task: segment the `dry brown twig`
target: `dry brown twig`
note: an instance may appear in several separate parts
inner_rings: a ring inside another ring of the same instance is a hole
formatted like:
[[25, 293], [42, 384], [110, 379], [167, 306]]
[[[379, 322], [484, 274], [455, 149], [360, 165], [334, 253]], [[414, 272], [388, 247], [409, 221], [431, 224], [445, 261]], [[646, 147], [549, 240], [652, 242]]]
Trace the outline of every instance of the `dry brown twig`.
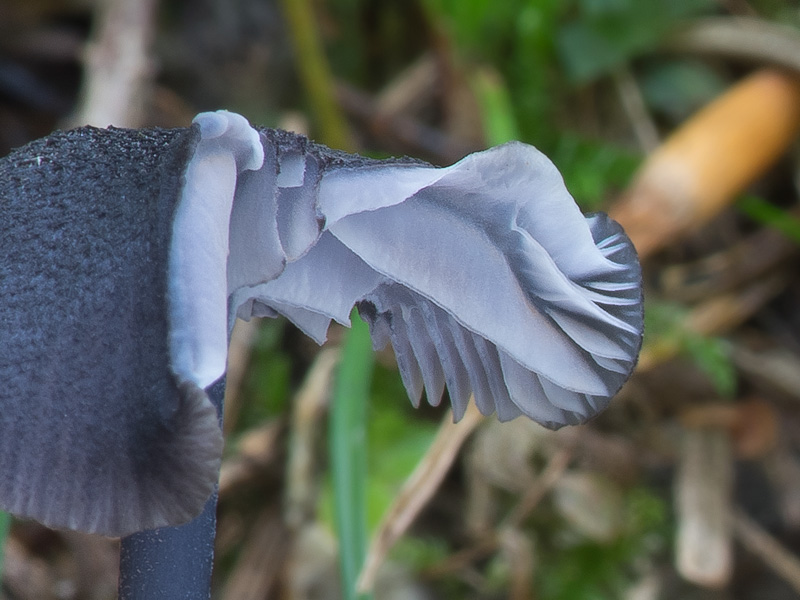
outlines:
[[377, 119], [392, 119], [403, 115], [414, 114], [420, 107], [429, 103], [436, 93], [439, 77], [437, 61], [427, 53], [399, 74], [387, 85], [382, 89], [376, 99], [376, 105]]
[[448, 411], [431, 446], [406, 482], [393, 503], [386, 512], [371, 541], [357, 585], [357, 589], [361, 594], [372, 590], [378, 570], [393, 545], [405, 532], [436, 491], [455, 460], [463, 444], [484, 418], [471, 400], [461, 422], [453, 423], [452, 411]]
[[264, 471], [274, 462], [278, 455], [278, 448], [282, 433], [285, 428], [283, 420], [273, 420], [247, 431], [237, 442], [235, 454], [224, 460], [220, 473], [219, 486], [219, 494], [222, 499], [229, 497], [263, 476]]
[[226, 374], [226, 385], [224, 405], [224, 417], [223, 421], [224, 431], [226, 435], [235, 429], [241, 409], [242, 398], [239, 393], [248, 367], [253, 344], [257, 336], [260, 319], [252, 319], [248, 321], [236, 320], [231, 336], [228, 354], [228, 364]]
[[501, 552], [509, 566], [509, 576], [510, 582], [508, 596], [509, 600], [529, 600], [532, 596], [534, 572], [532, 566], [536, 563], [533, 540], [526, 534], [515, 529], [508, 528], [503, 530], [499, 535]]
[[[780, 272], [754, 281], [741, 289], [715, 296], [693, 308], [684, 321], [687, 330], [702, 335], [718, 335], [726, 333], [743, 323], [759, 309], [784, 290], [791, 276], [787, 273]], [[672, 343], [665, 344], [652, 344], [642, 349], [636, 371], [645, 371], [676, 355], [680, 349]]]
[[477, 543], [454, 554], [438, 564], [426, 570], [426, 574], [433, 577], [462, 570], [471, 563], [495, 552], [500, 548], [503, 540], [503, 531], [516, 530], [555, 485], [566, 470], [573, 456], [573, 446], [561, 447], [553, 454], [539, 476], [520, 499], [518, 503], [495, 529], [486, 533]]
[[765, 564], [790, 584], [795, 591], [800, 594], [800, 559], [790, 551], [741, 510], [735, 510], [732, 517], [733, 523], [733, 528], [737, 538], [747, 550], [761, 558]]
[[762, 349], [757, 352], [740, 343], [733, 344], [732, 358], [737, 368], [750, 379], [771, 392], [800, 401], [800, 357], [788, 350], [780, 348]]
[[714, 17], [700, 20], [679, 30], [667, 39], [664, 47], [668, 50], [719, 56], [738, 59], [757, 64], [779, 66], [800, 73], [800, 36], [796, 29], [753, 17], [740, 16], [738, 17]]
[[362, 121], [371, 133], [399, 146], [400, 151], [426, 155], [443, 164], [448, 164], [463, 158], [465, 155], [480, 149], [477, 145], [466, 142], [444, 132], [429, 126], [414, 118], [406, 115], [398, 115], [388, 118], [381, 114], [378, 106], [372, 96], [340, 82], [337, 88], [337, 99], [344, 109], [350, 116]]
[[6, 541], [4, 548], [4, 558], [3, 587], [15, 598], [22, 600], [54, 600], [58, 597], [56, 575], [51, 567], [43, 559], [31, 555], [21, 542], [13, 536]]
[[646, 153], [654, 151], [660, 143], [660, 137], [657, 128], [650, 115], [638, 84], [629, 68], [625, 67], [616, 71], [613, 75], [613, 80], [621, 103], [625, 110], [640, 148]]
[[679, 301], [694, 302], [707, 299], [723, 292], [728, 292], [744, 287], [781, 267], [794, 268], [786, 263], [800, 251], [798, 244], [777, 230], [770, 228], [764, 228], [713, 254], [692, 262], [667, 266], [659, 272], [659, 286], [665, 296]]
[[95, 11], [96, 17], [95, 33], [86, 51], [86, 71], [81, 96], [81, 104], [73, 120], [75, 125], [94, 125], [100, 127], [110, 126], [139, 128], [143, 123], [151, 89], [154, 70], [151, 49], [154, 34], [157, 0], [98, 0]]
[[307, 523], [316, 510], [318, 469], [315, 459], [317, 453], [323, 418], [327, 409], [332, 378], [339, 359], [339, 350], [335, 348], [324, 348], [317, 356], [292, 404], [292, 415], [285, 492], [285, 520], [289, 527], [295, 531]]
[[274, 506], [267, 506], [249, 529], [251, 533], [233, 570], [227, 579], [222, 597], [225, 600], [259, 600], [270, 597], [270, 593], [279, 581], [288, 553], [290, 541], [286, 527], [279, 513]]
[[529, 487], [518, 503], [501, 524], [501, 529], [509, 527], [515, 528], [519, 527], [557, 482], [566, 470], [573, 456], [573, 443], [556, 451], [532, 486]]
[[730, 522], [730, 499], [733, 477], [732, 455], [727, 432], [722, 429], [701, 427], [685, 429], [680, 463], [675, 486], [676, 506], [678, 521], [676, 548], [676, 566], [679, 573], [688, 580], [702, 586], [718, 588], [727, 584], [732, 573], [733, 558]]

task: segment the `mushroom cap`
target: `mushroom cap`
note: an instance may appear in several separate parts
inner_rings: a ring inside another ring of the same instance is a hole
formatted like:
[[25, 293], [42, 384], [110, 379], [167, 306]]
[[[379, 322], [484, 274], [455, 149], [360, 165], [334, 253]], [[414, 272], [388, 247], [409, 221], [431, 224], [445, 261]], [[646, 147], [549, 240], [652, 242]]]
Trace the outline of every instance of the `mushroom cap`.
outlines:
[[186, 522], [199, 513], [217, 481], [222, 444], [218, 415], [202, 388], [174, 377], [169, 353], [166, 274], [172, 223], [183, 171], [199, 136], [192, 130], [140, 131], [84, 128], [40, 139], [0, 160], [0, 203], [3, 215], [0, 236], [0, 507], [19, 516], [33, 518], [49, 526], [117, 536], [139, 530]]
[[[473, 393], [480, 410], [505, 420], [525, 415], [551, 428], [587, 421], [603, 409], [629, 376], [637, 360], [643, 329], [641, 274], [635, 250], [621, 228], [604, 214], [582, 215], [552, 162], [530, 145], [514, 142], [469, 156], [445, 169], [410, 160], [377, 161], [329, 150], [296, 135], [259, 128], [264, 162], [239, 171], [235, 184], [228, 186], [225, 198], [187, 194], [184, 202], [225, 207], [230, 222], [217, 221], [218, 237], [229, 235], [226, 283], [218, 276], [214, 293], [219, 299], [227, 292], [230, 328], [235, 317], [284, 315], [319, 343], [324, 342], [331, 319], [347, 325], [354, 305], [369, 323], [376, 348], [392, 342], [409, 397], [417, 405], [424, 389], [430, 402], [438, 403], [446, 384], [458, 420]], [[218, 133], [220, 119], [228, 119], [236, 157], [254, 153], [252, 137], [243, 133], [241, 117], [223, 111], [198, 115], [195, 126]], [[209, 318], [173, 319], [177, 330], [191, 331]], [[197, 347], [182, 349], [186, 353], [208, 352]], [[176, 229], [175, 239], [193, 234]], [[192, 161], [207, 160], [199, 149]], [[185, 297], [199, 297], [199, 288]], [[208, 189], [198, 184], [185, 189]]]

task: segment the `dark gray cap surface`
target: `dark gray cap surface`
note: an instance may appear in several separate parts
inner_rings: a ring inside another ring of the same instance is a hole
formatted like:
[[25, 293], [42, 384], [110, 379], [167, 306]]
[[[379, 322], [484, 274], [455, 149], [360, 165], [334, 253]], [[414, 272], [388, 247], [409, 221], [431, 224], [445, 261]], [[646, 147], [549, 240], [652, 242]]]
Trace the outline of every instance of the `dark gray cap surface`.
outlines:
[[216, 480], [222, 441], [216, 413], [200, 388], [177, 381], [171, 373], [167, 339], [166, 266], [172, 219], [183, 170], [198, 136], [193, 130], [140, 131], [84, 129], [50, 135], [0, 159], [0, 477], [0, 508], [50, 525], [112, 535], [189, 520], [200, 511]]

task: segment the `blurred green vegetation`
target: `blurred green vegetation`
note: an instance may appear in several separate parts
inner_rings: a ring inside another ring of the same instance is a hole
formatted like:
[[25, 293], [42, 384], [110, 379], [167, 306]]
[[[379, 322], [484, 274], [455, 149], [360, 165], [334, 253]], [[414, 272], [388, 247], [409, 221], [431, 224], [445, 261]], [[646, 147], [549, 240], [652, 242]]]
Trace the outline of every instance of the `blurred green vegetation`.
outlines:
[[621, 599], [654, 560], [669, 555], [673, 525], [668, 516], [665, 501], [644, 487], [633, 487], [627, 491], [621, 508], [623, 517], [622, 527], [619, 535], [610, 541], [601, 542], [576, 535], [570, 527], [557, 520], [542, 524], [537, 531], [541, 532], [537, 555], [541, 577], [537, 578], [537, 598], [544, 600], [614, 600]]
[[664, 355], [676, 354], [690, 360], [697, 367], [706, 374], [720, 396], [724, 398], [732, 398], [736, 391], [737, 381], [736, 370], [731, 358], [728, 344], [720, 337], [702, 335], [690, 330], [686, 324], [689, 312], [687, 308], [677, 303], [655, 300], [646, 302], [645, 317], [645, 336], [644, 347], [649, 351]]
[[661, 40], [681, 19], [706, 12], [715, 5], [709, 0], [684, 0], [676, 2], [641, 1], [633, 0], [581, 0], [576, 4], [573, 16], [561, 26], [556, 36], [556, 44], [568, 77], [577, 82], [587, 82], [612, 72], [643, 52], [655, 49]]
[[288, 410], [292, 389], [292, 380], [293, 358], [284, 345], [284, 335], [289, 324], [285, 319], [264, 319], [258, 329], [258, 333], [252, 348], [251, 362], [260, 366], [256, 369], [247, 369], [243, 383], [242, 394], [249, 398], [258, 398], [258, 402], [246, 402], [242, 404], [242, 410], [237, 421], [237, 429], [244, 430], [282, 414]]

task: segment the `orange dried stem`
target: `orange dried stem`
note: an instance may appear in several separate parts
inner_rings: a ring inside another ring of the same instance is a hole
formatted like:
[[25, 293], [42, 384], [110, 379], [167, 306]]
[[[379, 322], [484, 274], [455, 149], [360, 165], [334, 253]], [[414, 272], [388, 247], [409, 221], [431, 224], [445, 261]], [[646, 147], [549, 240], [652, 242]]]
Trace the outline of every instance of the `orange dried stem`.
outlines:
[[775, 161], [800, 132], [800, 79], [795, 75], [771, 69], [765, 69], [757, 72], [743, 80], [691, 118], [649, 157], [622, 198], [611, 210], [611, 216], [624, 226], [643, 259], [679, 235], [715, 216]]

